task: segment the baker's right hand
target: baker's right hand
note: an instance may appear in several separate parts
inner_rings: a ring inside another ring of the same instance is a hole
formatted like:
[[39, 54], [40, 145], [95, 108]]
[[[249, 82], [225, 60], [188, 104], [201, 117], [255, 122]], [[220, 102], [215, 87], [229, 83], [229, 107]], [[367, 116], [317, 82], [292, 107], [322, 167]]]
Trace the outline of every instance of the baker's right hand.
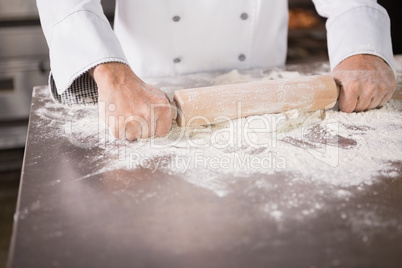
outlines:
[[136, 140], [140, 138], [147, 138], [153, 136], [164, 136], [169, 133], [172, 123], [172, 116], [170, 110], [169, 100], [164, 92], [144, 82], [133, 72], [129, 66], [121, 63], [104, 63], [93, 68], [90, 73], [96, 82], [98, 87], [98, 101], [99, 105], [105, 105], [105, 111], [100, 111], [100, 115], [104, 120], [110, 131], [116, 138], [131, 140]]

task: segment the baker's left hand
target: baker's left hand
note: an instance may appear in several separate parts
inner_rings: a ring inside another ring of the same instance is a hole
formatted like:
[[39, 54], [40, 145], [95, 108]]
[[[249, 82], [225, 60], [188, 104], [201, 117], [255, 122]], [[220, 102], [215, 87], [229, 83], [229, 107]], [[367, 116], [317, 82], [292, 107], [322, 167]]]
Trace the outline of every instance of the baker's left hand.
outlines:
[[349, 113], [354, 111], [358, 112], [375, 108], [384, 104], [391, 98], [392, 94], [396, 87], [396, 82], [394, 73], [387, 63], [386, 63], [379, 57], [373, 55], [362, 54], [349, 57], [343, 61], [333, 70], [332, 74], [336, 82], [340, 87], [339, 102], [339, 110]]

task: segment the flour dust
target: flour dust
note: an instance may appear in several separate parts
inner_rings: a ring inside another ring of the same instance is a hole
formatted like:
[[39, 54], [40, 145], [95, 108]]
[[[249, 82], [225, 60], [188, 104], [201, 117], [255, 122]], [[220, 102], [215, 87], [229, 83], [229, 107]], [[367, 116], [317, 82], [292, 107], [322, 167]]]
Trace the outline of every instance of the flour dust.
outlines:
[[[66, 138], [75, 146], [82, 148], [99, 148], [101, 153], [96, 160], [98, 167], [95, 172], [79, 179], [84, 180], [101, 173], [116, 170], [132, 170], [140, 167], [155, 172], [163, 172], [167, 175], [173, 174], [194, 185], [223, 198], [240, 191], [260, 204], [262, 211], [274, 220], [281, 221], [288, 217], [305, 218], [323, 209], [328, 198], [345, 201], [351, 198], [357, 192], [384, 179], [394, 179], [402, 176], [396, 164], [402, 161], [402, 102], [398, 100], [391, 100], [382, 108], [359, 113], [348, 114], [335, 110], [302, 113], [295, 110], [282, 114], [275, 114], [249, 117], [200, 128], [188, 129], [181, 128], [174, 124], [171, 131], [167, 137], [140, 140], [136, 142], [120, 141], [110, 136], [103, 123], [99, 120], [97, 107], [85, 107], [67, 108], [48, 101], [34, 113], [43, 119], [37, 124], [52, 124], [53, 131], [44, 134], [51, 138]], [[251, 80], [291, 78], [301, 76], [298, 72], [275, 71], [255, 76], [240, 73], [236, 70], [216, 77], [193, 75], [193, 85], [213, 85], [246, 82]], [[172, 80], [168, 86], [159, 86], [171, 96], [175, 89], [180, 89], [182, 85]], [[40, 89], [36, 94], [42, 98], [49, 98], [46, 89]], [[296, 189], [306, 188], [305, 195]], [[345, 213], [339, 217], [346, 217]]]

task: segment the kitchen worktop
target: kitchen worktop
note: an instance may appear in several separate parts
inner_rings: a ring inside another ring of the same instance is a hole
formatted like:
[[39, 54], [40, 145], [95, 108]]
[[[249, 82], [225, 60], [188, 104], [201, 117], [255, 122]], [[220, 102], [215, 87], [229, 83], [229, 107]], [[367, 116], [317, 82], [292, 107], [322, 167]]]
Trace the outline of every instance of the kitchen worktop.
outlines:
[[[367, 143], [372, 129], [358, 126], [359, 114], [349, 127], [359, 139], [352, 139], [338, 134], [334, 147], [324, 139], [325, 131], [315, 131], [307, 141], [282, 136], [280, 142], [287, 145], [286, 150], [297, 153], [286, 158], [290, 164], [282, 170], [232, 171], [216, 172], [210, 167], [177, 171], [168, 167], [156, 168], [146, 164], [128, 165], [123, 158], [128, 151], [150, 159], [161, 158], [196, 148], [163, 148], [159, 154], [144, 155], [148, 151], [142, 148], [135, 150], [136, 143], [120, 142], [106, 142], [104, 137], [94, 142], [94, 132], [87, 133], [93, 122], [80, 120], [88, 114], [94, 115], [93, 110], [79, 109], [57, 106], [50, 98], [47, 87], [34, 88], [28, 134], [8, 267], [266, 267], [402, 267], [402, 159], [397, 157], [380, 167], [374, 175], [354, 174], [346, 162], [332, 163], [322, 159], [322, 168], [307, 160], [302, 167], [289, 166], [298, 162], [303, 150], [314, 149], [323, 144], [340, 150], [339, 159], [345, 154], [355, 155]], [[210, 85], [219, 74], [213, 73], [171, 78], [149, 79], [149, 82], [170, 92], [177, 88]], [[327, 62], [262, 70], [252, 70], [241, 72], [249, 77], [277, 74], [277, 79], [283, 74], [321, 74], [329, 71]], [[402, 143], [400, 138], [394, 152], [380, 146], [375, 154], [381, 156], [401, 151]], [[402, 57], [396, 57], [400, 90], [402, 78]], [[397, 120], [393, 123], [396, 132], [402, 129], [402, 118], [394, 111]], [[374, 155], [361, 155], [369, 169]], [[390, 138], [379, 131], [379, 140], [385, 144]], [[333, 175], [346, 174], [338, 181]], [[392, 105], [402, 105], [400, 100], [395, 100]], [[314, 167], [318, 172], [307, 172]]]

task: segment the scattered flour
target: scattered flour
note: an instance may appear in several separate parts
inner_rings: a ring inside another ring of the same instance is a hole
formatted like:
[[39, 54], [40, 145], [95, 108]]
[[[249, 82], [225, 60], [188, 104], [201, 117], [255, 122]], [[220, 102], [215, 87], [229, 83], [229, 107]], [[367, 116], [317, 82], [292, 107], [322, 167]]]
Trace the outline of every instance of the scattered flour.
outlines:
[[[160, 171], [170, 175], [177, 175], [190, 183], [211, 191], [222, 198], [234, 192], [235, 184], [244, 179], [252, 181], [243, 192], [251, 194], [253, 189], [274, 193], [278, 187], [282, 190], [275, 203], [262, 203], [263, 208], [273, 219], [280, 221], [297, 211], [296, 217], [305, 217], [323, 208], [321, 200], [328, 193], [323, 191], [307, 196], [294, 192], [292, 185], [308, 184], [313, 190], [323, 184], [325, 189], [336, 189], [333, 193], [334, 198], [342, 200], [348, 199], [352, 194], [347, 187], [362, 187], [375, 183], [379, 178], [388, 177], [394, 178], [402, 176], [398, 166], [402, 160], [402, 102], [398, 100], [391, 100], [382, 108], [365, 112], [348, 114], [334, 110], [327, 110], [323, 119], [320, 111], [305, 113], [290, 111], [285, 114], [255, 116], [195, 129], [183, 129], [174, 124], [172, 130], [167, 137], [141, 140], [136, 142], [120, 141], [111, 137], [98, 117], [97, 107], [87, 107], [65, 108], [50, 101], [44, 102], [44, 106], [36, 110], [36, 114], [43, 119], [38, 124], [51, 124], [54, 128], [53, 132], [46, 133], [50, 138], [66, 136], [74, 146], [85, 148], [101, 148], [102, 152], [98, 159], [94, 159], [99, 167], [94, 173], [81, 178], [82, 180], [104, 172], [121, 169], [131, 170], [140, 167], [148, 169], [153, 172]], [[258, 79], [275, 79], [295, 77], [302, 75], [296, 72], [276, 71], [255, 77], [234, 71], [214, 78], [212, 84], [238, 83]], [[181, 86], [160, 87], [170, 95]], [[45, 88], [35, 92], [46, 100], [48, 95]]]
[[214, 85], [222, 85], [230, 83], [234, 84], [237, 83], [242, 83], [249, 82], [250, 80], [250, 76], [248, 75], [241, 74], [237, 71], [239, 70], [233, 70], [225, 74], [217, 76], [214, 80]]

